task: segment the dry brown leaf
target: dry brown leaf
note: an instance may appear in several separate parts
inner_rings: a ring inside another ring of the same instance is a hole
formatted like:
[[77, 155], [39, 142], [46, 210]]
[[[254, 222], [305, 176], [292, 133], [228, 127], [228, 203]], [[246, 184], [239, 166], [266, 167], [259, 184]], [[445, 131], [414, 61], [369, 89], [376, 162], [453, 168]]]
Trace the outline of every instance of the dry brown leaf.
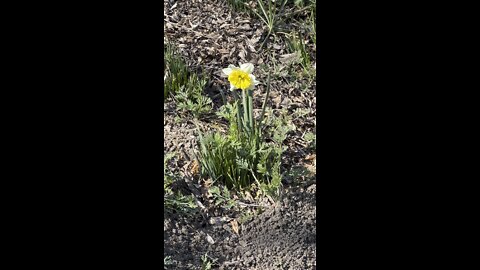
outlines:
[[225, 27], [230, 26], [230, 24], [226, 23], [223, 24], [218, 28], [221, 29]]
[[272, 100], [274, 103], [277, 109], [278, 107], [279, 109], [282, 100], [282, 96], [280, 95], [272, 99]]
[[275, 201], [270, 197], [272, 196], [267, 195], [266, 196], [268, 200], [271, 204], [275, 204]]
[[243, 24], [245, 25], [241, 25], [239, 28], [239, 29], [246, 30], [250, 30], [251, 28], [249, 24]]
[[246, 191], [244, 192], [245, 196], [245, 199], [250, 202], [253, 202], [254, 200], [250, 192]]
[[285, 64], [289, 64], [298, 63], [301, 61], [301, 57], [299, 53], [300, 52], [296, 52], [288, 54], [280, 55], [280, 61]]
[[240, 51], [238, 56], [243, 60], [245, 61], [245, 52], [246, 51], [242, 50]]
[[196, 159], [194, 160], [193, 161], [191, 165], [190, 172], [192, 175], [198, 175], [199, 173], [199, 164], [197, 160]]
[[203, 182], [203, 184], [207, 189], [211, 187], [213, 183], [214, 182], [210, 179], [206, 180]]
[[239, 229], [237, 221], [235, 219], [231, 221], [230, 222], [233, 230], [238, 236], [239, 234]]
[[252, 52], [256, 53], [254, 52], [256, 52], [256, 48], [255, 50], [254, 44], [251, 40], [247, 40], [248, 49]]
[[316, 167], [311, 165], [306, 164], [305, 167], [308, 171], [314, 174], [316, 174]]

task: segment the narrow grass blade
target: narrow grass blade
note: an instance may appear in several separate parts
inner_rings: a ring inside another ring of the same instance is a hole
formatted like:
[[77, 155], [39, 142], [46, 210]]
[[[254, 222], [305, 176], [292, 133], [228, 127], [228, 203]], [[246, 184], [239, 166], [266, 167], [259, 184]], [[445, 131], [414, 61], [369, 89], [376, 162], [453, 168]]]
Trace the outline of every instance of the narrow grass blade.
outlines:
[[269, 71], [267, 81], [267, 87], [266, 94], [262, 107], [262, 109], [259, 121], [258, 128], [259, 132], [261, 132], [261, 129], [264, 116], [266, 108], [267, 101], [269, 97], [270, 87], [270, 80], [271, 74]]
[[250, 128], [252, 132], [255, 128], [255, 124], [253, 114], [253, 90], [247, 90], [248, 92], [248, 98], [249, 116]]

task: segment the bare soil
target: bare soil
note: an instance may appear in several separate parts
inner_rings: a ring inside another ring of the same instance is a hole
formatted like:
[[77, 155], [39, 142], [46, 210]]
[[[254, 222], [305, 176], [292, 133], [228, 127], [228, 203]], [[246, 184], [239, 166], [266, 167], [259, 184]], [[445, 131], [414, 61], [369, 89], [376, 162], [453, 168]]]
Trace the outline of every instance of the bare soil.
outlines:
[[[218, 259], [213, 269], [315, 269], [316, 263], [316, 208], [315, 201], [316, 183], [306, 187], [298, 187], [286, 190], [287, 197], [261, 214], [255, 217], [241, 229], [238, 235], [232, 230], [228, 222], [213, 225], [200, 217], [193, 220], [181, 215], [166, 215], [164, 229], [165, 249], [164, 256], [170, 256], [175, 260], [175, 265], [172, 269], [201, 269], [201, 256], [207, 253], [210, 257]], [[213, 239], [213, 243], [207, 240], [208, 235]]]

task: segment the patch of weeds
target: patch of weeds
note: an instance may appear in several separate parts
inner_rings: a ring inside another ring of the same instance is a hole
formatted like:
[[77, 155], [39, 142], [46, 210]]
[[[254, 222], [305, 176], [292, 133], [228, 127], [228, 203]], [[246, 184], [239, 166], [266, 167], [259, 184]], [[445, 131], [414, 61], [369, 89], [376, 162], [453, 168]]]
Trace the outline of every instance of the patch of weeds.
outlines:
[[217, 186], [212, 186], [208, 191], [211, 196], [212, 196], [214, 203], [215, 206], [223, 205], [223, 207], [227, 210], [231, 209], [232, 208], [236, 205], [236, 201], [232, 198], [229, 190], [225, 187], [221, 189]]
[[305, 6], [305, 0], [294, 0], [294, 2], [295, 6], [300, 7], [300, 8]]
[[211, 257], [207, 255], [207, 253], [201, 257], [202, 264], [201, 269], [202, 270], [211, 270], [212, 268], [215, 264], [218, 259], [214, 259]]
[[171, 159], [176, 155], [173, 153], [169, 153], [165, 155], [164, 164], [164, 207], [165, 211], [177, 211], [189, 215], [193, 214], [197, 207], [193, 193], [187, 197], [179, 192], [174, 192], [171, 187], [173, 183], [177, 180], [175, 175], [167, 168], [168, 162]]
[[[277, 33], [285, 34], [291, 27], [290, 21], [295, 21], [299, 23], [299, 25], [309, 25], [308, 19], [309, 15], [314, 27], [316, 8], [316, 0], [244, 0], [228, 0], [229, 5], [235, 10], [239, 12], [243, 12], [249, 15], [258, 17], [264, 24], [268, 30], [261, 36], [263, 40], [259, 48], [262, 49], [271, 35], [276, 41]], [[296, 20], [295, 18], [300, 16], [301, 17], [300, 21]], [[308, 30], [309, 33], [312, 30]]]
[[284, 176], [285, 180], [289, 183], [290, 186], [300, 186], [305, 185], [305, 184], [310, 182], [316, 178], [316, 174], [315, 170], [313, 166], [308, 164], [304, 164], [301, 166], [295, 166], [291, 168], [286, 172]]
[[281, 130], [286, 139], [286, 134], [290, 131], [295, 131], [296, 127], [292, 120], [293, 120], [293, 117], [291, 113], [289, 113], [288, 109], [284, 108], [280, 109], [282, 110], [276, 111], [278, 112], [278, 116], [274, 119], [273, 120], [273, 124], [277, 130]]
[[290, 18], [296, 17], [305, 18], [311, 10], [316, 8], [316, 1], [314, 0], [288, 0], [286, 5], [288, 10], [288, 14]]
[[312, 148], [312, 149], [316, 150], [316, 136], [315, 134], [311, 132], [307, 132], [304, 136], [303, 140], [304, 139], [307, 142], [308, 146], [308, 148]]
[[182, 213], [190, 216], [194, 214], [197, 208], [197, 206], [195, 202], [195, 198], [193, 194], [187, 195], [189, 196], [184, 195], [179, 192], [175, 193], [170, 189], [167, 189], [164, 195], [164, 203], [165, 211], [173, 212], [174, 211]]
[[164, 98], [166, 99], [172, 94], [174, 94], [180, 90], [181, 86], [186, 84], [188, 80], [188, 71], [187, 67], [185, 63], [181, 58], [175, 48], [173, 44], [167, 42], [164, 46]]
[[273, 148], [263, 142], [257, 146], [255, 141], [237, 137], [233, 134], [226, 135], [218, 133], [210, 133], [201, 137], [199, 141], [199, 160], [202, 167], [202, 175], [208, 175], [213, 181], [222, 181], [230, 188], [235, 188], [239, 189], [247, 186], [256, 181], [263, 182], [268, 182], [269, 176], [278, 167], [274, 161], [279, 159], [279, 153], [278, 148]]
[[184, 122], [184, 119], [178, 115], [177, 114], [174, 118], [174, 122], [177, 124]]
[[241, 216], [237, 219], [239, 220], [237, 220], [239, 224], [244, 224], [251, 220], [255, 215], [252, 211], [246, 211], [241, 214]]
[[225, 119], [226, 120], [228, 120], [235, 119], [237, 111], [236, 104], [228, 103], [224, 105], [223, 105], [220, 107], [218, 112], [216, 112], [216, 115]]
[[290, 169], [286, 175], [287, 177], [291, 179], [291, 181], [294, 181], [302, 177], [302, 176], [306, 176], [311, 174], [306, 168], [302, 167], [294, 167]]
[[212, 107], [212, 103], [211, 99], [203, 94], [204, 89], [208, 82], [205, 75], [200, 76], [193, 72], [189, 72], [185, 62], [178, 54], [173, 45], [167, 42], [164, 47], [164, 95], [165, 99], [170, 96], [173, 96], [176, 101], [177, 107], [180, 110], [192, 113], [194, 117], [198, 117], [211, 111]]
[[207, 80], [205, 76], [199, 76], [195, 74], [191, 74], [185, 84], [186, 85], [182, 85], [174, 97], [176, 101], [177, 108], [185, 112], [190, 112], [194, 117], [199, 118], [203, 115], [208, 114], [212, 109], [212, 100], [208, 97], [203, 94], [203, 90], [204, 90], [207, 83]]
[[310, 114], [310, 109], [306, 108], [296, 108], [294, 112], [293, 111], [293, 115], [296, 117], [294, 118], [302, 118]]

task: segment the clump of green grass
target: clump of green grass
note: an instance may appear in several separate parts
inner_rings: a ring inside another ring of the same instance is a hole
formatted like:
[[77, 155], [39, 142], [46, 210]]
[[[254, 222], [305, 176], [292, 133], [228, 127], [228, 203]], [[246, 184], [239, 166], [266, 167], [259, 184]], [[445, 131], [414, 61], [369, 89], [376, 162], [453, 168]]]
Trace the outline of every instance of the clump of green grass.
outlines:
[[178, 92], [184, 84], [185, 85], [188, 81], [189, 73], [186, 65], [182, 58], [180, 57], [173, 44], [167, 42], [164, 46], [164, 98], [167, 99], [170, 95]]
[[200, 76], [193, 72], [189, 72], [184, 60], [180, 57], [173, 44], [167, 43], [164, 47], [165, 66], [164, 67], [165, 72], [164, 77], [164, 98], [170, 97], [174, 97], [178, 109], [184, 112], [190, 112], [195, 117], [199, 117], [211, 111], [212, 107], [212, 103], [211, 99], [203, 94], [203, 90], [207, 84], [207, 80], [205, 74]]
[[275, 36], [275, 32], [280, 29], [279, 25], [280, 26], [286, 17], [282, 15], [284, 10], [285, 6], [289, 0], [280, 0], [276, 1], [268, 0], [228, 0], [227, 3], [235, 10], [246, 14], [249, 16], [256, 16], [264, 23], [268, 30], [261, 44], [260, 48], [263, 48], [266, 42], [270, 36]]
[[289, 37], [288, 44], [288, 48], [291, 53], [297, 53], [300, 57], [301, 60], [300, 63], [304, 71], [307, 75], [312, 75], [314, 74], [313, 65], [309, 51], [307, 49], [305, 40], [297, 33], [293, 32], [295, 33], [290, 34]]
[[254, 13], [263, 21], [266, 26], [268, 30], [267, 34], [260, 47], [260, 48], [264, 48], [263, 47], [270, 36], [270, 35], [274, 35], [278, 27], [284, 20], [285, 16], [280, 16], [280, 13], [283, 11], [288, 0], [279, 1], [263, 0], [257, 0], [258, 5], [258, 9], [252, 9], [253, 13]]

